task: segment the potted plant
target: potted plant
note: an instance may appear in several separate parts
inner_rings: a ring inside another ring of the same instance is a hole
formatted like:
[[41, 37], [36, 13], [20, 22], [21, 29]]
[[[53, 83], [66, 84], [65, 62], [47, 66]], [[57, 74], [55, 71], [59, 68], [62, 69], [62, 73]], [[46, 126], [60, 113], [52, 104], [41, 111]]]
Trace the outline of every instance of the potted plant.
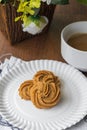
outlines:
[[[35, 35], [39, 34], [47, 30], [51, 22], [55, 8], [56, 5], [59, 4], [63, 4], [61, 5], [68, 4], [69, 2], [69, 0], [0, 0], [0, 29], [1, 31], [4, 35], [10, 42], [12, 44], [16, 42], [22, 41], [23, 40], [27, 38], [27, 37], [31, 37]], [[77, 1], [82, 3], [87, 4], [87, 0], [77, 0]]]

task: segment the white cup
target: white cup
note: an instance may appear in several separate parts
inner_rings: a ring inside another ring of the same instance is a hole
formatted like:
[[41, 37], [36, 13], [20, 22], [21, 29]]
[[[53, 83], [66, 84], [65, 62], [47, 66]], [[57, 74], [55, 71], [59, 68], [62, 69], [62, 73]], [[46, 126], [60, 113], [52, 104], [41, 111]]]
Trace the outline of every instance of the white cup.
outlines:
[[82, 71], [87, 72], [87, 51], [82, 51], [74, 48], [70, 46], [67, 42], [68, 39], [74, 34], [83, 33], [87, 33], [87, 21], [78, 21], [80, 22], [75, 22], [68, 25], [62, 30], [61, 35], [61, 54], [65, 61], [76, 68]]

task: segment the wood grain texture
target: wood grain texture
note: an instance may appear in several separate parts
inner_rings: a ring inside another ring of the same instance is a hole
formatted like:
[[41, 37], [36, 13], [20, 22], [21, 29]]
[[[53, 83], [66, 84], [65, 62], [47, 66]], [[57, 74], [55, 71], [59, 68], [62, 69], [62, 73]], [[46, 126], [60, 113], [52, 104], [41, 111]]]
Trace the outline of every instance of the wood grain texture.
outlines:
[[24, 60], [28, 60], [43, 59], [48, 59], [57, 60], [65, 62], [62, 57], [61, 54], [61, 50], [60, 45], [61, 47], [61, 42], [60, 38], [61, 32], [64, 27], [70, 23], [77, 21], [81, 21], [86, 20], [87, 22], [87, 6], [79, 4], [80, 3], [75, 2], [75, 0], [70, 0], [70, 4], [68, 5], [58, 5], [56, 8], [52, 22], [48, 31], [48, 32], [45, 33], [38, 36], [33, 37], [35, 38], [28, 39], [14, 45], [15, 46], [10, 45], [8, 40], [6, 40], [6, 39], [0, 31], [0, 55], [4, 54], [5, 53], [11, 52], [14, 56], [21, 58]]

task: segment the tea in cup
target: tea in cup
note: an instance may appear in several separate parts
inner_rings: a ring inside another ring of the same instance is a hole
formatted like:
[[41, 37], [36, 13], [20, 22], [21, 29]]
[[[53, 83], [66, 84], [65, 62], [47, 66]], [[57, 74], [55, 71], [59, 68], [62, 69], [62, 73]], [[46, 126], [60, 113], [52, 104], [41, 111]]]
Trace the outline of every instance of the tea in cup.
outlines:
[[79, 22], [75, 22], [68, 25], [62, 30], [61, 35], [61, 54], [63, 58], [64, 58], [66, 62], [73, 66], [82, 71], [86, 71], [87, 73], [87, 21], [77, 21]]

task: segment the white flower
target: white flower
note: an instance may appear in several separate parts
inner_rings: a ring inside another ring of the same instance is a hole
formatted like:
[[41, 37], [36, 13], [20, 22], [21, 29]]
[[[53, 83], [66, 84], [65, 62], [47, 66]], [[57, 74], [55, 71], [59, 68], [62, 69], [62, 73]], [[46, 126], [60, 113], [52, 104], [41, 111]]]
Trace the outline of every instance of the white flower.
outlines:
[[27, 32], [34, 35], [39, 33], [42, 32], [42, 31], [47, 24], [48, 24], [48, 20], [47, 17], [43, 16], [40, 16], [44, 18], [45, 22], [46, 23], [44, 23], [40, 21], [40, 27], [39, 27], [33, 22], [28, 25], [30, 26], [24, 27], [24, 24], [22, 24], [23, 30], [25, 32]]
[[44, 2], [45, 2], [49, 5], [51, 2], [51, 0], [40, 0]]

